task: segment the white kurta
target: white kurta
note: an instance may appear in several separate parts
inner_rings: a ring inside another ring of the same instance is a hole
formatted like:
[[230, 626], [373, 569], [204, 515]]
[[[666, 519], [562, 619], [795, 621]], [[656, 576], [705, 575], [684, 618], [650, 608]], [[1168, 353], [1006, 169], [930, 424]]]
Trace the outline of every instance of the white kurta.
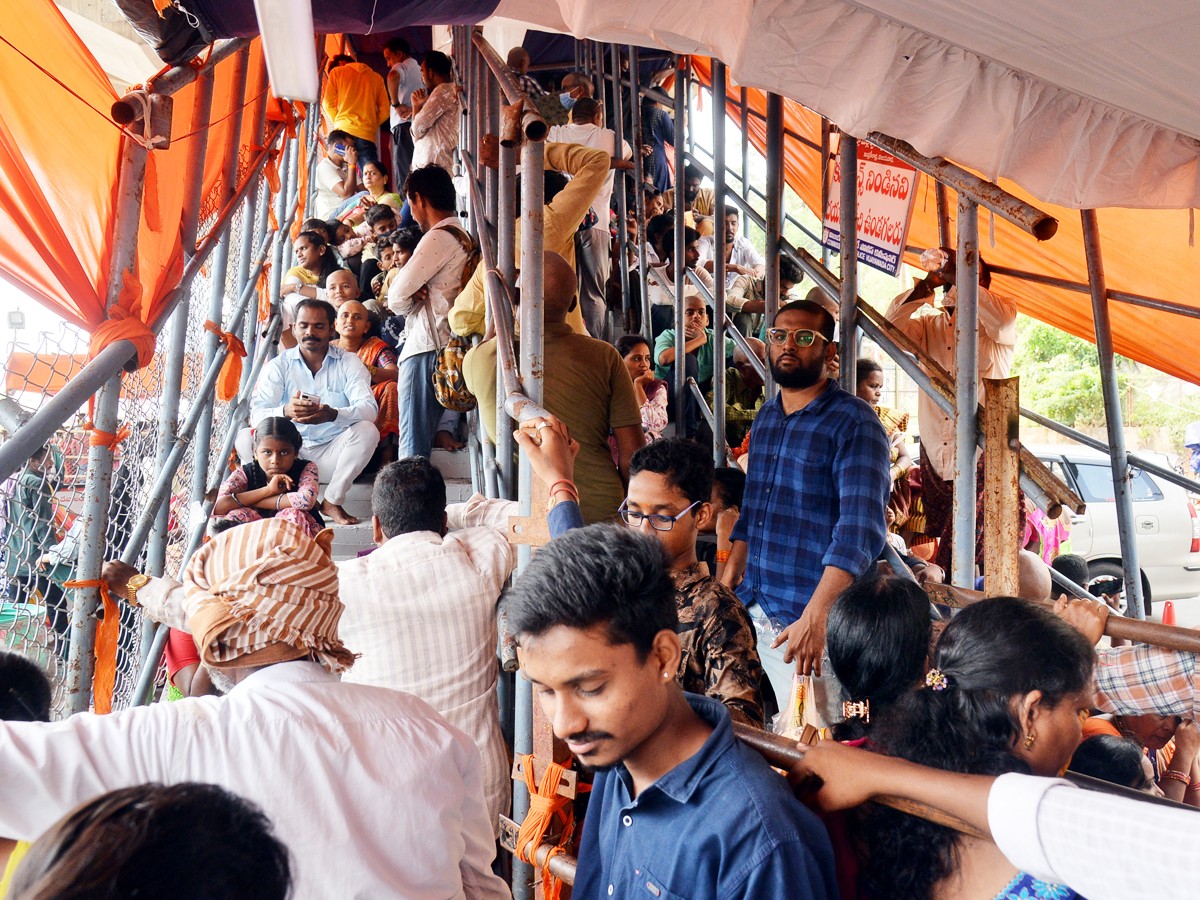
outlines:
[[115, 789], [151, 782], [195, 781], [218, 784], [260, 805], [291, 854], [296, 898], [420, 898], [509, 897], [508, 888], [490, 872], [495, 844], [482, 792], [479, 755], [473, 744], [419, 699], [391, 690], [340, 683], [315, 662], [298, 661], [272, 665], [250, 675], [225, 697], [203, 697], [136, 708], [105, 716], [81, 713], [59, 723], [0, 723], [0, 836], [33, 840], [73, 807]]

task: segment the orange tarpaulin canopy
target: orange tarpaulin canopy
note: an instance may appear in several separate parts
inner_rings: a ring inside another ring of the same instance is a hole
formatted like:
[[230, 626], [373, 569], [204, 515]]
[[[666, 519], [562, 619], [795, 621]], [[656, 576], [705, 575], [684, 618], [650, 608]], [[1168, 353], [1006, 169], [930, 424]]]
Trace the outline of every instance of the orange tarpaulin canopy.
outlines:
[[[105, 320], [105, 294], [118, 225], [115, 216], [122, 134], [110, 117], [111, 104], [118, 99], [103, 71], [51, 0], [9, 0], [0, 28], [0, 275], [72, 323], [90, 331]], [[175, 93], [170, 148], [150, 151], [131, 293], [127, 304], [134, 315], [152, 327], [161, 316], [168, 294], [178, 283], [184, 261], [180, 230], [184, 198], [186, 161], [198, 130], [208, 130], [208, 149], [204, 170], [202, 211], [214, 214], [226, 187], [221, 182], [233, 111], [244, 99], [232, 96], [233, 58], [216, 66], [212, 109], [208, 122], [192, 123], [195, 83]], [[254, 134], [256, 105], [265, 101], [265, 70], [257, 42], [252, 46], [248, 70], [249, 106], [244, 112], [241, 134], [231, 152], [243, 151], [242, 164], [263, 136]]]
[[[1108, 289], [1145, 295], [1200, 310], [1200, 297], [1194, 287], [1200, 283], [1200, 249], [1190, 246], [1189, 210], [1102, 209], [1097, 212]], [[1088, 282], [1079, 211], [1043, 203], [1012, 182], [1001, 179], [999, 186], [1056, 217], [1061, 224], [1054, 238], [1041, 243], [997, 215], [994, 222], [995, 246], [990, 245], [988, 212], [981, 209], [980, 242], [982, 255], [990, 264], [1078, 282]], [[1112, 301], [1110, 307], [1116, 352], [1183, 379], [1200, 385], [1200, 368], [1195, 363], [1195, 348], [1200, 345], [1200, 319]], [[1082, 338], [1095, 341], [1090, 299], [1086, 294], [1003, 275], [994, 276], [993, 289], [1012, 299], [1022, 312]], [[822, 174], [820, 152], [789, 135], [784, 138], [784, 178], [811, 210], [821, 210]], [[936, 206], [931, 178], [922, 177], [907, 243], [920, 247], [938, 246]], [[784, 98], [784, 128], [820, 144], [821, 117], [800, 104]], [[747, 89], [747, 104], [764, 118], [748, 115], [745, 127], [752, 145], [766, 153], [766, 94], [758, 89]], [[692, 57], [693, 70], [702, 84], [711, 85], [711, 59]], [[740, 87], [728, 82], [727, 112], [736, 119], [740, 118]], [[891, 297], [867, 297], [875, 305], [885, 305]], [[951, 221], [957, 208], [951, 193]]]

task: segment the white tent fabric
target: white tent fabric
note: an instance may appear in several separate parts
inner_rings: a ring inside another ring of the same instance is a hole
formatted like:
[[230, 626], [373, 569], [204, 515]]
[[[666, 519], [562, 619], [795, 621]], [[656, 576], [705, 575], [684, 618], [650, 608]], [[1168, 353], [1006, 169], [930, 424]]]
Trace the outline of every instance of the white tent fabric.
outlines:
[[710, 55], [726, 61], [736, 82], [783, 94], [813, 109], [854, 135], [878, 131], [906, 140], [924, 155], [947, 157], [992, 179], [1008, 177], [1042, 200], [1066, 207], [1186, 208], [1200, 206], [1200, 108], [1193, 95], [1200, 78], [1200, 5], [1191, 0], [1160, 0], [1148, 5], [1122, 0], [928, 0], [610, 0], [501, 0], [495, 14], [539, 29], [568, 32], [580, 37]]

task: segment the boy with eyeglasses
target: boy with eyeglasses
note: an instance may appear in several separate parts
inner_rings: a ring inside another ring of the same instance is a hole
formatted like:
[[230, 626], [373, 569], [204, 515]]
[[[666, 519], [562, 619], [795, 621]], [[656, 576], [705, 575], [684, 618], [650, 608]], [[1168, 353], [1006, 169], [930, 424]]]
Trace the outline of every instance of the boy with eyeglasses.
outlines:
[[[696, 558], [698, 524], [710, 516], [714, 469], [710, 455], [697, 444], [683, 439], [662, 439], [640, 448], [632, 457], [627, 498], [618, 510], [625, 525], [657, 540], [666, 553], [675, 590], [682, 658], [676, 678], [685, 691], [705, 695], [724, 704], [733, 720], [761, 728], [765, 724], [762, 690], [767, 684], [756, 648], [756, 636], [745, 608], [733, 592], [712, 578], [707, 565]], [[553, 417], [528, 419], [513, 436], [529, 458], [535, 475], [549, 487], [548, 528], [553, 538], [583, 526], [574, 480], [574, 457], [579, 448], [561, 421]]]
[[759, 654], [777, 696], [787, 697], [795, 673], [820, 675], [827, 614], [838, 594], [869, 568], [884, 547], [885, 511], [890, 492], [889, 445], [883, 428], [871, 407], [828, 378], [828, 367], [837, 354], [833, 316], [820, 305], [806, 300], [783, 305], [768, 330], [768, 361], [780, 394], [765, 404], [755, 419], [751, 436], [746, 488], [741, 514], [731, 536], [732, 548], [721, 579], [747, 606], [753, 619], [769, 626], [772, 620], [785, 623], [771, 647], [759, 646]]
[[658, 540], [667, 552], [675, 594], [682, 658], [677, 678], [685, 691], [702, 694], [725, 703], [733, 720], [763, 728], [763, 672], [756, 646], [756, 636], [745, 607], [732, 591], [714, 579], [707, 565], [696, 558], [700, 522], [712, 516], [711, 501], [714, 470], [711, 454], [694, 442], [679, 437], [652, 442], [633, 454], [627, 497], [619, 512], [626, 525]]

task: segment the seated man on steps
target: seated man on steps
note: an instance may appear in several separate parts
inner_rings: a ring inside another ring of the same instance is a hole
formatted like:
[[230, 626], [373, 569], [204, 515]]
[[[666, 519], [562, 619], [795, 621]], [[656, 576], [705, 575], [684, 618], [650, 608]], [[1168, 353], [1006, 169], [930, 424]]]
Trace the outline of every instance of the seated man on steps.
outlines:
[[[375, 423], [378, 411], [367, 368], [354, 353], [332, 346], [336, 313], [329, 302], [307, 299], [298, 304], [293, 331], [299, 345], [278, 355], [264, 366], [251, 405], [250, 419], [252, 427], [269, 417], [282, 416], [294, 422], [301, 435], [306, 457], [317, 465], [322, 481], [329, 481], [319, 511], [336, 524], [358, 524], [358, 519], [348, 514], [342, 506], [352, 482], [365, 469], [380, 439]], [[242, 460], [252, 459], [250, 427], [240, 432], [236, 444]]]

